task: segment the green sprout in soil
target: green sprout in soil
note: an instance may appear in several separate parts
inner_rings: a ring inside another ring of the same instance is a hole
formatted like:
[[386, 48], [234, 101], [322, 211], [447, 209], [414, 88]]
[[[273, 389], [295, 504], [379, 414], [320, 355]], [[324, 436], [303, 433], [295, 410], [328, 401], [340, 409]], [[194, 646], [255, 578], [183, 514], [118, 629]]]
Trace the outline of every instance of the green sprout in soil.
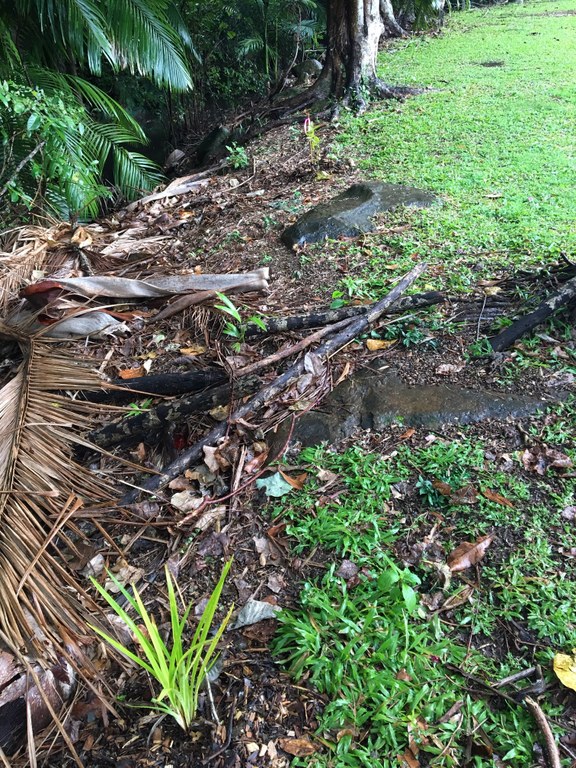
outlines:
[[217, 658], [217, 646], [233, 611], [232, 606], [218, 628], [210, 635], [223, 586], [232, 562], [228, 561], [211, 595], [190, 641], [186, 641], [186, 631], [192, 603], [187, 604], [181, 616], [174, 583], [167, 566], [165, 570], [169, 605], [171, 633], [168, 639], [164, 639], [155, 621], [146, 608], [136, 587], [131, 585], [132, 595], [111, 573], [107, 574], [116, 588], [136, 614], [137, 619], [132, 618], [109, 591], [92, 578], [92, 582], [99, 593], [128, 628], [139, 650], [139, 655], [102, 629], [91, 625], [92, 629], [117, 651], [149, 674], [158, 685], [158, 690], [149, 708], [173, 718], [183, 730], [189, 730], [197, 715], [199, 694], [203, 683]]

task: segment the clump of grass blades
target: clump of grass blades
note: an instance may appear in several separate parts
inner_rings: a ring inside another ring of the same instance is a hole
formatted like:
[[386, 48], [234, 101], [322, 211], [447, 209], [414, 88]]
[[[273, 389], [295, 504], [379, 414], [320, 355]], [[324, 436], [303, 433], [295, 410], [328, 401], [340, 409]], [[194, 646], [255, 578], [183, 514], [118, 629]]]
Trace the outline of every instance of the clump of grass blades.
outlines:
[[200, 689], [207, 675], [217, 658], [217, 645], [230, 619], [234, 606], [232, 605], [216, 631], [209, 637], [224, 583], [232, 563], [231, 559], [226, 565], [199, 621], [189, 645], [185, 648], [184, 637], [192, 602], [186, 606], [181, 617], [174, 583], [167, 566], [165, 570], [170, 613], [171, 637], [166, 640], [162, 637], [154, 619], [147, 610], [136, 587], [132, 585], [133, 596], [111, 573], [110, 578], [120, 593], [134, 610], [143, 626], [132, 618], [109, 592], [93, 578], [93, 584], [100, 594], [127, 626], [140, 650], [140, 655], [136, 654], [115, 638], [95, 626], [90, 627], [117, 651], [146, 671], [159, 685], [160, 691], [152, 700], [151, 708], [171, 717], [185, 730], [189, 729], [196, 717]]

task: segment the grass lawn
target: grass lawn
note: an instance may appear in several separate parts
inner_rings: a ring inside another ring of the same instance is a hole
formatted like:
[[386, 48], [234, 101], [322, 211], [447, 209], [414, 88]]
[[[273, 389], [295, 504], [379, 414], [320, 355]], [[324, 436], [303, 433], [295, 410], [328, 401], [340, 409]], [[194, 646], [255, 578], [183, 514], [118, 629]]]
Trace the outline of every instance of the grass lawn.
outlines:
[[[390, 182], [412, 184], [435, 192], [443, 200], [443, 207], [400, 217], [411, 225], [399, 235], [383, 236], [373, 244], [399, 256], [417, 253], [439, 265], [462, 264], [461, 273], [445, 277], [452, 289], [467, 289], [473, 263], [493, 274], [499, 266], [547, 264], [562, 254], [573, 255], [576, 248], [576, 15], [563, 15], [574, 3], [538, 1], [452, 14], [442, 35], [391, 42], [380, 58], [379, 74], [388, 82], [425, 86], [433, 90], [400, 103], [387, 102], [359, 117], [345, 115], [338, 141], [340, 151], [357, 159], [368, 175]], [[378, 253], [365, 274], [368, 281], [378, 276]]]

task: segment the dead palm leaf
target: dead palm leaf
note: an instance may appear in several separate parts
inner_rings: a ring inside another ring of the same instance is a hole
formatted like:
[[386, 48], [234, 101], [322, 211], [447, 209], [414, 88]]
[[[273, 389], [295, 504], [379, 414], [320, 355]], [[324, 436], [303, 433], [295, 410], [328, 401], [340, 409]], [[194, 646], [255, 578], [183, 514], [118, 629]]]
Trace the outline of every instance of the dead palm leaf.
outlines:
[[110, 501], [109, 491], [99, 479], [72, 459], [72, 448], [75, 443], [86, 444], [80, 435], [90, 427], [97, 406], [67, 397], [63, 392], [70, 390], [97, 390], [102, 384], [87, 362], [72, 354], [40, 340], [31, 338], [0, 322], [0, 336], [19, 343], [23, 359], [16, 374], [0, 390], [0, 633], [15, 654], [26, 653], [36, 657], [57, 656], [71, 637], [76, 645], [87, 637], [85, 622], [94, 606], [65, 567], [63, 549], [68, 541], [68, 525], [75, 511], [86, 503]]

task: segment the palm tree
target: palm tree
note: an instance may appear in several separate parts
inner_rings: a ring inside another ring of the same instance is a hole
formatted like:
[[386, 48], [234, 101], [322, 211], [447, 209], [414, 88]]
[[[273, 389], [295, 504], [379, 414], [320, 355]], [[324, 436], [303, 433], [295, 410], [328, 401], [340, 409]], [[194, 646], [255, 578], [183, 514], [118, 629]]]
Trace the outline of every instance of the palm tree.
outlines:
[[[146, 142], [143, 131], [124, 109], [95, 84], [94, 80], [105, 71], [114, 73], [123, 70], [150, 78], [159, 86], [177, 91], [187, 90], [192, 86], [187, 57], [195, 51], [171, 0], [0, 0], [0, 77], [5, 83], [4, 99], [0, 98], [4, 155], [0, 164], [0, 197], [9, 193], [20, 202], [34, 202], [39, 191], [61, 215], [93, 215], [104, 192], [99, 182], [106, 160], [112, 153], [116, 181], [123, 194], [132, 198], [159, 180], [155, 166], [145, 157], [129, 149], [129, 145]], [[68, 170], [68, 179], [58, 175], [60, 167]], [[69, 119], [64, 126], [59, 123], [64, 113]]]

